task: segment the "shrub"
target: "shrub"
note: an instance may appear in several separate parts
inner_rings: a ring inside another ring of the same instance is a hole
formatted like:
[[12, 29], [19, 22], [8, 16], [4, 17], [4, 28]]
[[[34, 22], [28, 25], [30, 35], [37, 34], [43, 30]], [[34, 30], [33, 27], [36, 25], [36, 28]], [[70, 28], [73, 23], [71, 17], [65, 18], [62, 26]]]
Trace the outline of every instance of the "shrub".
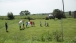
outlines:
[[64, 12], [58, 9], [55, 9], [53, 12], [53, 14], [56, 18], [61, 19], [62, 18], [66, 18], [64, 14], [62, 13]]
[[61, 33], [57, 31], [55, 31], [54, 33], [53, 31], [54, 39], [56, 39], [57, 42], [61, 42], [62, 41], [61, 38]]
[[48, 32], [44, 32], [46, 33], [43, 33], [39, 36], [34, 36], [32, 37], [32, 41], [42, 41], [43, 42], [48, 41], [52, 41], [52, 35]]
[[8, 12], [7, 15], [8, 19], [11, 19], [9, 20], [14, 19], [13, 13], [12, 12]]
[[29, 16], [28, 18], [29, 22], [31, 19]]
[[49, 20], [49, 17], [46, 17], [45, 20]]
[[41, 35], [41, 41], [44, 41], [42, 42], [47, 41], [52, 41], [52, 35], [48, 32], [44, 33]]
[[32, 39], [32, 41], [36, 41], [37, 40], [37, 36], [33, 36]]

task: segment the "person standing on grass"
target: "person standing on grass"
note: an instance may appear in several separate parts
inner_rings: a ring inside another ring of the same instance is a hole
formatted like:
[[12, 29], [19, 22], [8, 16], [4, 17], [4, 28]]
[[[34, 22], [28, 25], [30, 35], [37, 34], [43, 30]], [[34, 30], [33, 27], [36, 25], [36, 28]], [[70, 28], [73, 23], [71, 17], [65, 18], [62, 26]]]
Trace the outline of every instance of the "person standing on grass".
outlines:
[[42, 22], [40, 20], [40, 25], [42, 28]]
[[49, 27], [48, 21], [46, 24], [48, 25], [45, 26]]
[[47, 26], [46, 20], [44, 25]]
[[8, 25], [6, 21], [5, 24], [6, 32], [8, 32]]
[[48, 27], [49, 27], [48, 21], [47, 23], [45, 20], [45, 26]]
[[32, 25], [32, 21], [30, 21], [31, 27]]
[[24, 26], [24, 20], [22, 20], [23, 28]]
[[21, 29], [22, 20], [20, 20], [19, 23], [19, 28]]
[[36, 23], [32, 22], [33, 26], [35, 26], [35, 24]]
[[28, 25], [28, 22], [26, 22], [26, 29]]

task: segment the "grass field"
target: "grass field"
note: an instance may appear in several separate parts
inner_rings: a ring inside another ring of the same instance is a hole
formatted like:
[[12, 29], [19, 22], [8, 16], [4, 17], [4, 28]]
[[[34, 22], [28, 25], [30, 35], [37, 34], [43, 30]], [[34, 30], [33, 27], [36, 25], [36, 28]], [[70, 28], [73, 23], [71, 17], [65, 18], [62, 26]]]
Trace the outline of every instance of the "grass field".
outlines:
[[[70, 18], [66, 18], [68, 19], [63, 19], [63, 31], [64, 35], [63, 33], [64, 37], [64, 42], [56, 42], [56, 40], [52, 39], [52, 41], [46, 41], [42, 42], [44, 41], [40, 41], [34, 40], [33, 42], [33, 36], [35, 38], [39, 38], [40, 39], [42, 34], [45, 34], [49, 32], [52, 36], [53, 32], [57, 31], [55, 30], [61, 31], [61, 24], [60, 20], [52, 20], [54, 19], [48, 20], [41, 19], [35, 20], [31, 20], [35, 22], [35, 27], [28, 26], [30, 27], [28, 28], [24, 27], [26, 28], [24, 30], [20, 30], [18, 24], [18, 23], [20, 20], [21, 19], [16, 20], [18, 19], [12, 20], [0, 20], [0, 43], [74, 43], [71, 41], [75, 36], [76, 38], [76, 19]], [[5, 29], [5, 24], [3, 23], [8, 22], [8, 28], [9, 26], [8, 31], [10, 32], [7, 33]], [[49, 23], [49, 27], [45, 27], [44, 24], [45, 20], [46, 21]], [[43, 27], [40, 27], [39, 25], [40, 21], [42, 21]], [[27, 21], [29, 20], [25, 20], [25, 22]], [[52, 37], [54, 37], [53, 35]]]
[[[47, 15], [39, 15], [35, 14], [37, 15], [26, 15], [28, 16], [24, 15], [26, 16], [14, 15], [15, 19], [25, 19], [29, 17], [35, 19], [45, 19], [45, 18], [49, 16]], [[7, 16], [0, 16], [0, 19], [5, 20], [9, 19], [8, 18]]]

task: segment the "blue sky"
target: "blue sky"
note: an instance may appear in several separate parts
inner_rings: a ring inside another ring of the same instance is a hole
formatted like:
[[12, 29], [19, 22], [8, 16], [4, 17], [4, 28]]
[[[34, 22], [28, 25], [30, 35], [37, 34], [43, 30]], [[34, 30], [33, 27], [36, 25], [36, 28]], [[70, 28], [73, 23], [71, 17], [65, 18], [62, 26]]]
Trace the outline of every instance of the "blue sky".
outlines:
[[[8, 12], [13, 12], [14, 15], [19, 15], [20, 11], [27, 10], [31, 12], [31, 14], [36, 13], [48, 13], [53, 12], [54, 9], [58, 9], [62, 10], [62, 0], [0, 0], [0, 15], [7, 15]], [[65, 5], [64, 3], [65, 7], [65, 11], [75, 11], [76, 9], [76, 0], [64, 0]]]

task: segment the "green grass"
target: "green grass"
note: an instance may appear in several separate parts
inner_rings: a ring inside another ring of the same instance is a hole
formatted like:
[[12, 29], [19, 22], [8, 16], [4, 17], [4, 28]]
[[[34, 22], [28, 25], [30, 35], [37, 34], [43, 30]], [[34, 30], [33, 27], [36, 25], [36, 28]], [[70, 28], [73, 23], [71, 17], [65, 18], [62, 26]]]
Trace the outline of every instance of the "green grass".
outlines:
[[[63, 19], [63, 28], [64, 32], [63, 30], [64, 36], [64, 42], [56, 42], [55, 40], [42, 42], [43, 41], [32, 41], [32, 37], [33, 37], [37, 36], [35, 37], [40, 38], [43, 33], [50, 32], [51, 34], [55, 31], [57, 31], [55, 30], [61, 31], [61, 26], [60, 22], [61, 24], [60, 20], [52, 20], [54, 19], [48, 20], [41, 19], [35, 20], [31, 20], [35, 22], [35, 27], [28, 26], [30, 27], [28, 28], [24, 27], [26, 28], [23, 30], [19, 30], [19, 28], [18, 23], [20, 19], [10, 20], [0, 20], [0, 43], [71, 43], [71, 41], [75, 36], [76, 38], [76, 19], [70, 18], [66, 18], [68, 19]], [[5, 27], [4, 23], [7, 22], [8, 22], [8, 27], [9, 25], [8, 32], [9, 30], [8, 34], [5, 30], [5, 29], [4, 25]], [[49, 23], [49, 27], [45, 27], [44, 24], [45, 20], [46, 21]], [[40, 21], [42, 21], [43, 27], [40, 27], [39, 25]], [[25, 20], [25, 22], [27, 21], [29, 20]]]
[[[16, 18], [14, 19], [24, 19], [29, 17], [33, 19], [44, 19], [49, 16], [47, 15], [29, 15], [25, 16], [27, 15], [22, 16], [18, 15], [13, 16]], [[9, 18], [6, 16], [0, 16], [0, 19], [3, 20], [7, 20]]]

